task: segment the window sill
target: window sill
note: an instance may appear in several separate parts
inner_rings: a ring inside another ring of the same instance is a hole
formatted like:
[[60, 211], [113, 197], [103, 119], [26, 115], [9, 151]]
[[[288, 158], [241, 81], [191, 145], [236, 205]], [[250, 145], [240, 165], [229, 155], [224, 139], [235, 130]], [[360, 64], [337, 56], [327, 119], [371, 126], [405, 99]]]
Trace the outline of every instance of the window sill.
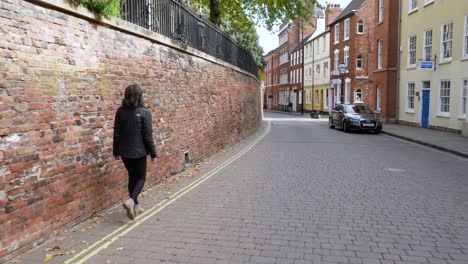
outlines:
[[464, 116], [462, 115], [457, 118], [460, 120], [466, 120], [466, 115]]
[[345, 41], [349, 40], [349, 36], [348, 38], [343, 39], [343, 41]]
[[407, 109], [405, 112], [409, 114], [414, 114], [415, 113], [414, 109]]
[[434, 3], [434, 1], [430, 1], [432, 2], [424, 3], [424, 7], [428, 6]]
[[445, 118], [450, 118], [450, 113], [438, 113], [436, 116], [438, 117]]
[[407, 70], [416, 69], [417, 68], [416, 65], [409, 65], [408, 67], [407, 65]]
[[452, 62], [452, 58], [448, 58], [450, 59], [445, 59], [440, 61], [439, 64], [440, 65], [448, 64]]
[[459, 60], [461, 61], [468, 61], [468, 54], [466, 55]]
[[364, 32], [360, 33], [360, 32], [355, 33], [358, 35], [364, 35]]
[[408, 12], [408, 15], [410, 15], [418, 11], [418, 8], [411, 10]]

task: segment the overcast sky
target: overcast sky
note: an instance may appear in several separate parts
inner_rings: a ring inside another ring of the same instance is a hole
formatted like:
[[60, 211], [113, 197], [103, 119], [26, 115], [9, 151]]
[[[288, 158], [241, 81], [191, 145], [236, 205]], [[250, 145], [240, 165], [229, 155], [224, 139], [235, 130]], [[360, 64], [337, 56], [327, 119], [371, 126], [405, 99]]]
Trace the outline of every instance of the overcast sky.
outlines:
[[[270, 32], [268, 31], [264, 28], [257, 27], [257, 32], [259, 35], [259, 40], [260, 46], [262, 46], [265, 54], [277, 47], [278, 47], [278, 39], [277, 32]], [[340, 4], [342, 8], [346, 7], [351, 1], [352, 0], [319, 0], [319, 4], [320, 3], [325, 6], [327, 2], [335, 4]]]

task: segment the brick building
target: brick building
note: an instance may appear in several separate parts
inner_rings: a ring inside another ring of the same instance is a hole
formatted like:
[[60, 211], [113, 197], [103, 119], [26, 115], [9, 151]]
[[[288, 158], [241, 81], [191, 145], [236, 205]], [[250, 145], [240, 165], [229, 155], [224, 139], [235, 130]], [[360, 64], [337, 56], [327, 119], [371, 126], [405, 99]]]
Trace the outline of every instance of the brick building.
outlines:
[[265, 96], [266, 98], [265, 103], [267, 109], [272, 109], [272, 105], [277, 105], [278, 99], [276, 96], [278, 93], [277, 89], [275, 89], [278, 83], [279, 77], [278, 68], [279, 58], [276, 49], [269, 52], [264, 58], [266, 63], [265, 70]]
[[[382, 118], [386, 120], [394, 120], [396, 109], [397, 70], [398, 30], [397, 24], [399, 11], [399, 1], [381, 0], [353, 0], [330, 25], [331, 44], [330, 53], [332, 76], [330, 92], [332, 96], [331, 104], [342, 103], [364, 103], [376, 111], [381, 113]], [[347, 70], [344, 74], [340, 74], [338, 67], [342, 62], [347, 66]]]
[[[267, 103], [267, 109], [290, 111], [289, 106], [291, 102], [291, 110], [298, 111], [302, 110], [302, 57], [302, 51], [301, 44], [304, 39], [315, 32], [315, 27], [307, 23], [302, 26], [301, 21], [297, 21], [285, 20], [282, 24], [278, 35], [279, 39], [279, 46], [264, 57], [267, 65], [266, 72], [266, 78], [270, 80], [266, 85]], [[317, 23], [315, 14], [312, 19], [312, 24]], [[320, 9], [315, 12], [323, 12]]]

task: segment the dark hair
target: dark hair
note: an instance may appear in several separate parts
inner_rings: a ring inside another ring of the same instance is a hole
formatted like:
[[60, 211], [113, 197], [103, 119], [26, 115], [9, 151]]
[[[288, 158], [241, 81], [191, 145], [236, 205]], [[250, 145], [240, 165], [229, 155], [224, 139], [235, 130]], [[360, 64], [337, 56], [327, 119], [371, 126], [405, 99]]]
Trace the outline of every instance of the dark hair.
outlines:
[[122, 107], [130, 109], [134, 109], [138, 107], [144, 107], [144, 104], [142, 94], [142, 90], [138, 85], [134, 84], [133, 84], [125, 88], [124, 98], [122, 101]]

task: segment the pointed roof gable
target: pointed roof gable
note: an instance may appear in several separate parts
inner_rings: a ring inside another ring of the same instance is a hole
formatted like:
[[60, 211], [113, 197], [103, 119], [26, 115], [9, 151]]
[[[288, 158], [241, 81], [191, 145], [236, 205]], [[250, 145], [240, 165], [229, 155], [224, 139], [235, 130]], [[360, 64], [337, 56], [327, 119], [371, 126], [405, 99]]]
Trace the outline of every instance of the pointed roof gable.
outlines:
[[358, 10], [361, 6], [366, 0], [352, 0], [351, 2], [340, 14], [330, 25], [334, 24], [342, 19], [346, 17], [354, 12], [353, 10]]

